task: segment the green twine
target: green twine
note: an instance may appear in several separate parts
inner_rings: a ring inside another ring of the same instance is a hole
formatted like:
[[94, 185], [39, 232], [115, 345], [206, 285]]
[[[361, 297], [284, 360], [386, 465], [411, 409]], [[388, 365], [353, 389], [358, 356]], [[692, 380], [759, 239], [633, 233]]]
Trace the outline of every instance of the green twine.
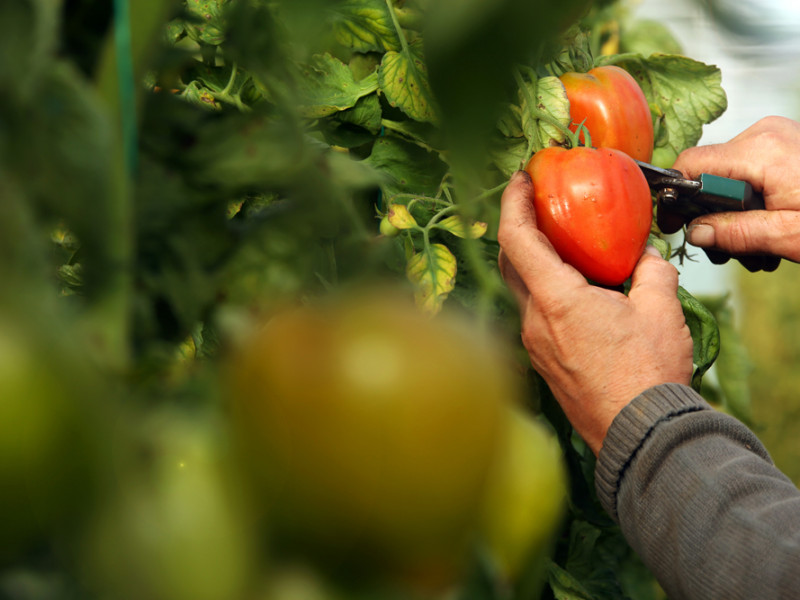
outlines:
[[114, 0], [115, 38], [115, 46], [116, 50], [122, 133], [124, 156], [128, 172], [131, 176], [137, 171], [138, 151], [138, 140], [135, 93], [135, 82], [132, 52], [130, 20], [129, 4], [128, 0]]

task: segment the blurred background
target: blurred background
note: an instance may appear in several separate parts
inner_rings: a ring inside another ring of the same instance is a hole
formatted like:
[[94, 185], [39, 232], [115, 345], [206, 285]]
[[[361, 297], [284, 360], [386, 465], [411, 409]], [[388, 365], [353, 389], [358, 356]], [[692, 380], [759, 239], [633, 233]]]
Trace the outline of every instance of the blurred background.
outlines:
[[[701, 61], [719, 66], [722, 73], [722, 84], [728, 95], [729, 108], [717, 121], [705, 127], [701, 145], [727, 141], [766, 115], [778, 115], [796, 119], [800, 117], [800, 4], [791, 0], [674, 0], [668, 4], [659, 0], [642, 0], [634, 9], [634, 17], [662, 21], [683, 45], [684, 53]], [[735, 261], [720, 267], [712, 264], [699, 250], [693, 257], [695, 261], [679, 265], [682, 285], [697, 296], [729, 293], [749, 357], [753, 416], [753, 427], [768, 447], [778, 465], [796, 483], [800, 483], [800, 353], [800, 266], [784, 261], [778, 271], [771, 273], [750, 273]]]

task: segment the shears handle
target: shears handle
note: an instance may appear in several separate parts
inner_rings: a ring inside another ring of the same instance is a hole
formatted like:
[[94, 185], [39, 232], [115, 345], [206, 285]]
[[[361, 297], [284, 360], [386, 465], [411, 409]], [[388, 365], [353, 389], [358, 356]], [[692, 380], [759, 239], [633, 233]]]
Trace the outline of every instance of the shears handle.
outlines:
[[[658, 190], [657, 224], [664, 233], [674, 233], [694, 219], [705, 214], [724, 212], [738, 212], [750, 210], [765, 210], [764, 196], [754, 191], [750, 183], [703, 173], [700, 177], [701, 185], [699, 191], [688, 199], [679, 197], [677, 193], [671, 193], [669, 188]], [[733, 257], [750, 271], [774, 271], [779, 265], [780, 257], [759, 255], [735, 256], [719, 251], [704, 250], [713, 264], [723, 264]]]

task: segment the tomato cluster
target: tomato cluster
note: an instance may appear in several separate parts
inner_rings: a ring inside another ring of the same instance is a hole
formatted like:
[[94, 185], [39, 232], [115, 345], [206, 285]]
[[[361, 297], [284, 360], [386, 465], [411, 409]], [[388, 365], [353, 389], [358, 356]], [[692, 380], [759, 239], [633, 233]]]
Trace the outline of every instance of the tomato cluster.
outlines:
[[311, 306], [278, 314], [245, 342], [228, 368], [228, 393], [233, 407], [236, 434], [276, 544], [342, 570], [389, 574], [428, 588], [454, 582], [464, 567], [476, 537], [482, 537], [501, 570], [512, 576], [531, 553], [543, 549], [558, 523], [566, 491], [558, 445], [528, 417], [516, 414], [512, 406], [520, 391], [519, 382], [496, 345], [458, 321], [423, 316], [416, 309], [380, 294], [321, 307]]
[[652, 158], [654, 134], [648, 103], [638, 83], [623, 69], [613, 66], [594, 68], [586, 74], [566, 73], [561, 78], [569, 100], [573, 131], [581, 125], [590, 131], [593, 147], [576, 147], [569, 150], [559, 147], [547, 148], [536, 153], [525, 167], [534, 182], [534, 207], [539, 228], [543, 231], [563, 260], [578, 269], [584, 276], [598, 284], [613, 286], [623, 283], [631, 274], [646, 244], [652, 221], [651, 194], [647, 183], [635, 160], [648, 161]]

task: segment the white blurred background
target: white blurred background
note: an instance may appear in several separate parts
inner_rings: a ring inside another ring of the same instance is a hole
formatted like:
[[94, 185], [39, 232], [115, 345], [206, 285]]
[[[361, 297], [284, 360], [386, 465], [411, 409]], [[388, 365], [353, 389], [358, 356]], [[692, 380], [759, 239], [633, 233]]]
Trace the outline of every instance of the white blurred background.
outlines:
[[[796, 0], [652, 0], [640, 0], [633, 13], [637, 18], [657, 20], [667, 25], [682, 45], [686, 56], [720, 67], [722, 74], [722, 84], [728, 95], [728, 109], [717, 121], [705, 127], [700, 145], [727, 141], [763, 117], [770, 115], [779, 115], [796, 119], [800, 117], [800, 2]], [[680, 268], [682, 286], [697, 295], [733, 292], [736, 270], [744, 270], [736, 261], [719, 267], [710, 263], [703, 251], [692, 252], [697, 262], [686, 262]]]

